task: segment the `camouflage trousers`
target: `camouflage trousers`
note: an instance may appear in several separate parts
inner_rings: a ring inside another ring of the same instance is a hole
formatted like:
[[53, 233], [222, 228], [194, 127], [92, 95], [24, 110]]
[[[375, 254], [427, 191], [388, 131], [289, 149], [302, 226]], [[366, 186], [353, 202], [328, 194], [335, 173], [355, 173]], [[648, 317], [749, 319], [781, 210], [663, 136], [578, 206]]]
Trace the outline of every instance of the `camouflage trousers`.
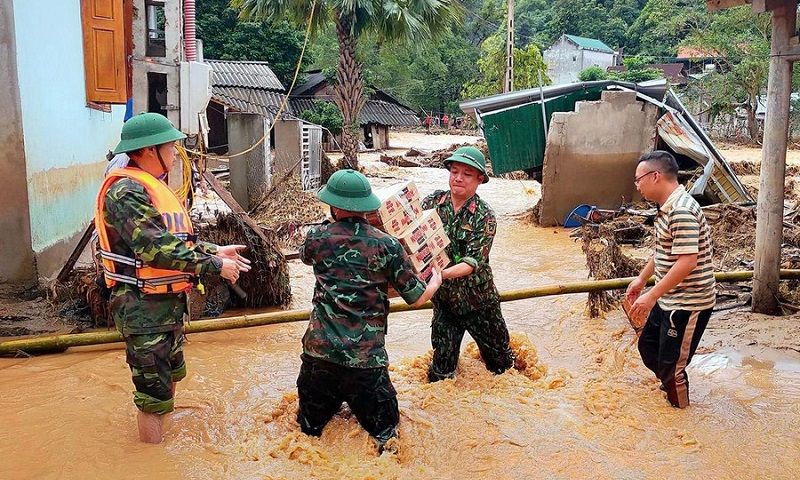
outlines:
[[364, 369], [347, 367], [318, 359], [303, 354], [301, 370], [297, 380], [299, 399], [299, 407], [297, 419], [303, 433], [314, 436], [320, 436], [324, 427], [339, 410], [343, 402], [346, 402], [362, 427], [377, 440], [380, 446], [396, 435], [396, 429], [399, 422], [399, 411], [395, 390], [390, 380], [387, 367], [372, 368]]
[[475, 341], [488, 370], [496, 374], [502, 373], [514, 364], [514, 355], [509, 346], [509, 333], [502, 315], [499, 301], [492, 301], [482, 309], [461, 315], [457, 315], [444, 308], [435, 308], [432, 322], [431, 341], [433, 349], [433, 358], [428, 373], [428, 380], [432, 382], [454, 377], [460, 353], [460, 349], [464, 334], [468, 332]]
[[184, 378], [186, 374], [186, 368], [182, 348], [184, 341], [183, 326], [179, 327], [172, 331], [148, 334], [130, 335], [125, 337], [126, 347], [126, 359], [132, 373], [132, 379], [136, 390], [133, 395], [135, 406], [145, 413], [165, 414], [171, 412], [174, 406], [172, 383], [177, 382]]

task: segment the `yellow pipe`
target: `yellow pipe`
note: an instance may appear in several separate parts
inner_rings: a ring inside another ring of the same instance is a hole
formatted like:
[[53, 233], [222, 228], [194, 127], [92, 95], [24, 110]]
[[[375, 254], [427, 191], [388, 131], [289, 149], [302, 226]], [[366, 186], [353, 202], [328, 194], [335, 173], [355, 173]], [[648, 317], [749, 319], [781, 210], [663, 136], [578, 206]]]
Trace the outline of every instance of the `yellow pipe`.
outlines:
[[[58, 351], [62, 351], [70, 347], [120, 342], [124, 339], [117, 331], [95, 331], [76, 334], [68, 334], [36, 337], [0, 342], [0, 356], [23, 352], [28, 354]], [[187, 325], [185, 329], [186, 333], [194, 333], [251, 327], [308, 320], [311, 310], [305, 309], [262, 313], [217, 319], [210, 319], [194, 321]], [[527, 288], [502, 292], [499, 297], [503, 302], [520, 300], [539, 297], [610, 290], [623, 289], [632, 281], [633, 277], [614, 279], [586, 281]], [[750, 280], [754, 276], [752, 271], [715, 272], [715, 277], [718, 282], [733, 282]], [[429, 302], [417, 308], [401, 303], [392, 303], [389, 310], [392, 313], [433, 308]], [[780, 279], [800, 279], [800, 270], [780, 270]], [[652, 278], [649, 283], [654, 283]]]

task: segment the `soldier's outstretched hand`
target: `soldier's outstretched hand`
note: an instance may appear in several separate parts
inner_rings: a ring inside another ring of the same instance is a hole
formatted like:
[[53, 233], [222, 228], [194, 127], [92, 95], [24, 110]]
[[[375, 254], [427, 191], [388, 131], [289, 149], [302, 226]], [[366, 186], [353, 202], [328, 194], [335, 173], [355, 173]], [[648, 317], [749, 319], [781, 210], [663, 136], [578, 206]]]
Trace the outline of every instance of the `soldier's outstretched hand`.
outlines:
[[227, 245], [218, 247], [217, 256], [223, 259], [230, 259], [235, 261], [241, 272], [246, 272], [250, 271], [251, 261], [238, 253], [247, 248], [245, 245]]
[[238, 280], [240, 272], [240, 268], [235, 260], [228, 258], [222, 258], [223, 263], [222, 268], [220, 275], [224, 278], [232, 283], [236, 283]]

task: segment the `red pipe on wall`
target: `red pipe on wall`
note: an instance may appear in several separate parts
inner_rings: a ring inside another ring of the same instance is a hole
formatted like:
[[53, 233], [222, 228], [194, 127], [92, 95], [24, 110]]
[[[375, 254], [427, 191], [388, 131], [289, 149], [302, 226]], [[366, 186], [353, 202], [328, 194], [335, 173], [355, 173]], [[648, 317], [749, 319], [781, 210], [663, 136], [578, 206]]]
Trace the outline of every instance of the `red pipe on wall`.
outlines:
[[196, 24], [196, 15], [195, 0], [184, 0], [183, 4], [184, 16], [184, 34], [185, 56], [187, 61], [197, 61]]

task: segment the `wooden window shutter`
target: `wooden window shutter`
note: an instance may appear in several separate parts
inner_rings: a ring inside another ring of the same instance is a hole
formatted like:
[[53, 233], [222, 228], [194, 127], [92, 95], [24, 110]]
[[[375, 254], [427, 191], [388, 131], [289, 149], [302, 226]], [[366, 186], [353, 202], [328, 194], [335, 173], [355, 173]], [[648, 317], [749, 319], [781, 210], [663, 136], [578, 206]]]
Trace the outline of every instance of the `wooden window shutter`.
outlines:
[[123, 0], [81, 0], [81, 14], [82, 20], [87, 102], [124, 104], [127, 100], [127, 68]]

